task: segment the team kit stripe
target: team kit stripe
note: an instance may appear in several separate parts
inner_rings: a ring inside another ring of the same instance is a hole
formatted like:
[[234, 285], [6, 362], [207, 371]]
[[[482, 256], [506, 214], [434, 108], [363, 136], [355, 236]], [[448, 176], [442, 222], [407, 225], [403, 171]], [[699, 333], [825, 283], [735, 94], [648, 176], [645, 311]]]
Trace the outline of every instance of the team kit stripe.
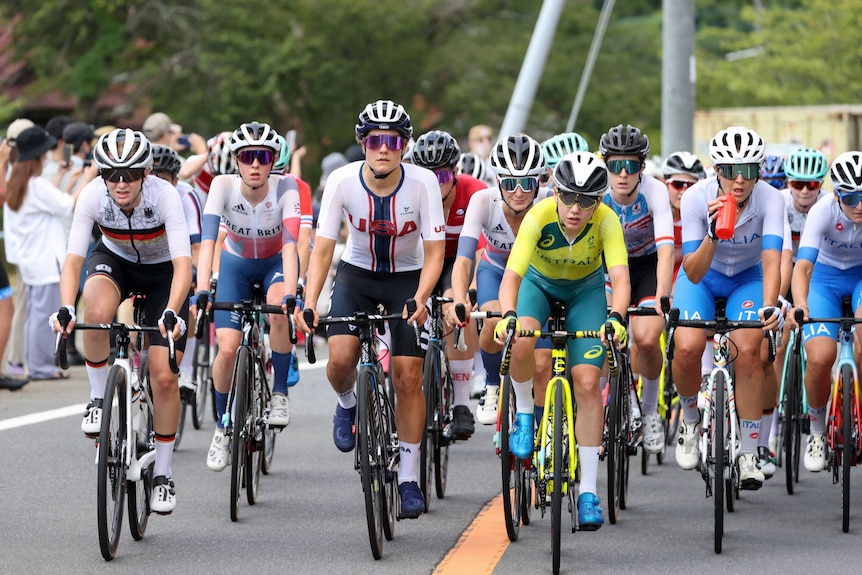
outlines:
[[130, 241], [141, 242], [146, 242], [159, 239], [165, 235], [166, 231], [164, 225], [149, 229], [131, 230], [127, 228], [123, 229], [116, 229], [110, 228], [100, 225], [102, 233], [117, 243], [129, 243]]

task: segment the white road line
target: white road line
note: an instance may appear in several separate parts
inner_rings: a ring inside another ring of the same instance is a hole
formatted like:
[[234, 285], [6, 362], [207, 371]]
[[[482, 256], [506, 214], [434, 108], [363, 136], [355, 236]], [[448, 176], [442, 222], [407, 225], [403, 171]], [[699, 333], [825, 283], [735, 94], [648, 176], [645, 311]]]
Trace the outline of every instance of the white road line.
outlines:
[[[87, 403], [82, 403], [46, 411], [0, 420], [0, 431], [16, 428], [70, 416], [76, 415], [80, 416], [86, 407]], [[327, 363], [327, 359], [323, 359], [314, 364], [309, 364], [306, 362], [299, 362], [300, 372], [321, 369], [325, 367]]]

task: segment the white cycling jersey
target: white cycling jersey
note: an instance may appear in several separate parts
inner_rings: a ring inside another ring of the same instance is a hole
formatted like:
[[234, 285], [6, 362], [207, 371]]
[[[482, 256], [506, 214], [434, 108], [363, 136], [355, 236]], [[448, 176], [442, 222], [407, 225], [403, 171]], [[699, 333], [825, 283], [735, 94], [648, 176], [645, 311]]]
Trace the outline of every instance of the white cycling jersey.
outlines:
[[607, 193], [602, 201], [614, 210], [622, 223], [627, 250], [630, 258], [640, 257], [652, 254], [662, 245], [674, 246], [674, 223], [668, 195], [667, 186], [650, 176], [643, 176], [638, 187], [636, 199], [628, 204], [619, 204], [613, 198], [611, 193]]
[[798, 259], [821, 263], [840, 270], [844, 270], [862, 265], [862, 225], [856, 225], [844, 213], [833, 195], [829, 194], [819, 200], [810, 210], [799, 244]]
[[[794, 262], [797, 257], [799, 243], [802, 231], [803, 231], [808, 214], [800, 212], [794, 207], [792, 193], [789, 188], [784, 188], [781, 192], [785, 202], [787, 218], [788, 218], [791, 232], [793, 256]], [[817, 199], [818, 201], [828, 193], [821, 189]]]
[[227, 235], [223, 248], [226, 252], [243, 258], [262, 259], [270, 257], [280, 252], [286, 243], [296, 243], [300, 222], [300, 202], [297, 184], [294, 179], [273, 175], [269, 175], [267, 195], [254, 206], [242, 195], [240, 175], [219, 175], [212, 179], [204, 212], [203, 225], [203, 240], [217, 240], [220, 222]]
[[432, 171], [410, 164], [402, 164], [401, 180], [393, 193], [386, 197], [377, 196], [368, 189], [361, 175], [364, 161], [357, 161], [337, 169], [327, 178], [319, 214], [317, 236], [338, 239], [343, 220], [347, 220], [348, 237], [341, 260], [359, 268], [376, 272], [400, 272], [422, 269], [424, 250], [421, 240], [445, 241], [445, 224], [439, 185]]
[[82, 189], [77, 202], [68, 244], [68, 252], [86, 257], [94, 223], [98, 225], [102, 233], [101, 241], [109, 251], [126, 260], [141, 264], [163, 263], [178, 257], [191, 256], [189, 236], [180, 195], [171, 183], [151, 175], [142, 182], [142, 195], [140, 203], [129, 217], [112, 201], [103, 178], [95, 178]]
[[[761, 252], [769, 249], [782, 250], [785, 227], [785, 211], [774, 207], [783, 205], [783, 199], [779, 191], [763, 181], [757, 181], [744, 210], [736, 224], [733, 236], [728, 240], [718, 241], [710, 268], [726, 276], [731, 277], [758, 264], [762, 260]], [[688, 254], [696, 251], [706, 236], [708, 225], [708, 202], [718, 196], [718, 178], [714, 176], [696, 182], [681, 198], [681, 214], [683, 237], [683, 253]]]
[[195, 189], [190, 185], [182, 181], [178, 181], [176, 187], [180, 194], [191, 244], [195, 244], [200, 243], [201, 237], [203, 210], [205, 203], [205, 198], [202, 202]]

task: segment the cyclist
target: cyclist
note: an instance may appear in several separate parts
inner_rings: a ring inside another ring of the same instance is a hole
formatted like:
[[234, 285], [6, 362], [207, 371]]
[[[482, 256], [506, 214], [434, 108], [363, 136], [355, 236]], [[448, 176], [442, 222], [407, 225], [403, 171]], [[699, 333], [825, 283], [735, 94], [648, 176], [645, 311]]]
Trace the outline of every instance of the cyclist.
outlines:
[[[859, 248], [862, 235], [862, 152], [851, 151], [840, 154], [833, 163], [830, 172], [830, 178], [835, 194], [820, 199], [810, 210], [799, 244], [798, 257], [793, 271], [792, 290], [795, 306], [802, 309], [805, 317], [841, 317], [841, 301], [844, 296], [852, 296], [852, 305], [857, 317], [862, 317], [862, 254]], [[836, 357], [837, 324], [807, 324], [803, 330], [806, 364], [804, 379], [807, 395], [810, 430], [803, 462], [806, 469], [813, 472], [820, 472], [826, 465], [825, 430], [831, 379], [830, 372]], [[857, 329], [856, 334], [857, 363], [860, 335]]]
[[[632, 306], [653, 306], [658, 310], [661, 297], [670, 295], [673, 281], [674, 255], [674, 231], [672, 214], [666, 188], [657, 179], [643, 175], [650, 148], [649, 138], [636, 127], [619, 124], [601, 136], [599, 147], [609, 173], [610, 193], [605, 195], [602, 201], [614, 210], [622, 223], [628, 251]], [[630, 319], [633, 342], [632, 371], [636, 380], [640, 373], [642, 384], [643, 446], [649, 454], [661, 452], [665, 441], [663, 425], [658, 410], [659, 380], [663, 361], [659, 338], [664, 328], [664, 318], [660, 316], [636, 316]], [[635, 432], [640, 423], [635, 420]], [[638, 405], [635, 398], [631, 405]], [[635, 418], [639, 415], [634, 408]]]
[[680, 210], [681, 199], [686, 190], [698, 181], [706, 178], [706, 172], [701, 162], [695, 155], [686, 151], [680, 151], [669, 154], [662, 164], [661, 169], [667, 187], [674, 227], [674, 265], [673, 276], [675, 281], [682, 262], [682, 230]]
[[[620, 222], [613, 211], [600, 201], [609, 184], [607, 167], [593, 153], [575, 152], [561, 161], [554, 170], [555, 198], [546, 198], [528, 212], [521, 223], [499, 290], [499, 304], [506, 312], [495, 328], [495, 336], [500, 343], [505, 339], [508, 327], [507, 318], [516, 317], [516, 329], [538, 330], [548, 319], [552, 300], [562, 301], [566, 310], [566, 327], [568, 331], [602, 329], [607, 319], [613, 324], [616, 343], [623, 344], [626, 338], [624, 318], [630, 298], [630, 289], [625, 242]], [[596, 481], [603, 426], [603, 411], [599, 382], [605, 355], [595, 340], [573, 339], [567, 345], [574, 394], [578, 407], [576, 429], [580, 470], [580, 494], [578, 498], [578, 519], [581, 530], [596, 530], [605, 522], [596, 491]], [[509, 442], [512, 454], [524, 458], [532, 455], [534, 418], [532, 382], [535, 370], [533, 355], [536, 339], [516, 337], [513, 347], [510, 375], [516, 398], [517, 417]], [[613, 290], [610, 315], [606, 310], [603, 261], [607, 267]]]
[[782, 190], [785, 186], [787, 177], [784, 168], [784, 159], [778, 155], [766, 155], [763, 160], [760, 170], [760, 178], [777, 189]]
[[[215, 259], [219, 261], [219, 282], [215, 297], [217, 301], [236, 302], [251, 298], [253, 284], [260, 281], [266, 294], [266, 303], [283, 306], [287, 298], [295, 294], [298, 271], [296, 244], [300, 222], [299, 194], [294, 180], [270, 174], [280, 149], [276, 132], [266, 123], [252, 122], [242, 124], [233, 132], [228, 145], [237, 167], [237, 174], [215, 176], [211, 183], [203, 218], [202, 242], [197, 269], [199, 288], [208, 286]], [[240, 314], [216, 310], [214, 320], [218, 349], [212, 366], [217, 412], [217, 425], [207, 457], [207, 467], [214, 471], [221, 471], [228, 465], [229, 439], [225, 434], [223, 418], [227, 405], [236, 353], [241, 340]], [[289, 425], [290, 417], [287, 380], [292, 348], [288, 335], [288, 319], [282, 314], [270, 314], [273, 377], [271, 410], [268, 417], [269, 426], [283, 427]], [[214, 253], [220, 221], [227, 232], [220, 254]], [[202, 288], [197, 294], [206, 293]]]
[[[734, 320], [762, 320], [767, 330], [779, 328], [782, 317], [778, 302], [780, 278], [780, 260], [784, 231], [784, 212], [773, 208], [781, 202], [780, 192], [757, 178], [764, 153], [764, 142], [757, 133], [744, 127], [730, 127], [717, 133], [710, 142], [709, 150], [716, 176], [698, 182], [684, 194], [681, 203], [684, 260], [675, 288], [675, 303], [684, 318], [713, 319], [716, 297], [727, 298], [727, 317]], [[736, 401], [741, 430], [739, 465], [742, 489], [755, 490], [761, 488], [764, 476], [757, 464], [757, 445], [764, 401], [763, 383], [766, 372], [773, 369], [760, 358], [767, 350], [761, 330], [739, 329], [730, 335], [737, 352], [734, 367], [741, 380], [736, 384]], [[678, 327], [676, 339], [677, 352], [671, 365], [683, 412], [675, 460], [684, 469], [693, 469], [699, 460], [698, 425], [700, 418], [697, 402], [700, 381], [698, 365], [706, 342], [705, 330]], [[718, 240], [715, 231], [715, 220], [718, 211], [730, 194], [738, 205], [734, 234], [730, 240]], [[766, 309], [772, 311], [769, 319], [764, 318]]]
[[548, 183], [553, 175], [553, 171], [557, 164], [566, 156], [577, 151], [589, 151], [589, 147], [587, 142], [579, 133], [572, 132], [558, 134], [546, 140], [542, 144], [542, 148], [546, 166], [547, 172], [540, 177], [542, 185]]
[[[410, 323], [422, 326], [428, 315], [425, 305], [440, 275], [443, 262], [445, 231], [440, 186], [432, 171], [400, 162], [412, 132], [410, 117], [402, 106], [390, 100], [378, 100], [367, 105], [359, 115], [354, 133], [365, 154], [365, 161], [354, 162], [335, 170], [326, 181], [306, 287], [306, 307], [315, 313], [314, 326], [308, 326], [297, 310], [298, 326], [310, 333], [317, 323], [317, 304], [332, 258], [343, 220], [347, 219], [348, 239], [336, 274], [329, 312], [334, 317], [352, 315], [358, 310], [376, 314], [379, 304], [393, 314], [402, 309], [406, 322], [395, 322], [390, 327], [392, 345], [390, 362], [396, 393], [395, 417], [400, 443], [399, 490], [403, 517], [416, 518], [424, 512], [425, 502], [417, 481], [420, 442], [425, 423], [425, 404], [422, 386], [422, 352]], [[354, 424], [356, 411], [354, 388], [360, 345], [354, 326], [329, 325], [327, 376], [338, 397], [333, 423], [333, 440], [339, 451], [350, 452], [355, 446]], [[404, 303], [412, 297], [418, 304], [418, 309], [408, 317]]]
[[[176, 495], [172, 476], [171, 461], [180, 408], [178, 377], [171, 372], [168, 363], [167, 335], [163, 323], [166, 312], [172, 311], [178, 319], [172, 333], [178, 350], [184, 349], [192, 264], [188, 229], [185, 222], [181, 200], [175, 188], [163, 180], [149, 175], [153, 148], [143, 133], [128, 129], [116, 129], [100, 136], [92, 157], [101, 177], [85, 185], [78, 198], [60, 283], [61, 304], [72, 316], [65, 333], [71, 334], [76, 319], [74, 304], [93, 226], [98, 225], [102, 234], [87, 262], [87, 277], [84, 287], [85, 316], [90, 323], [110, 323], [122, 301], [136, 291], [146, 294], [145, 312], [151, 322], [157, 317], [161, 331], [149, 335], [149, 365], [154, 407], [155, 461], [151, 509], [158, 514], [170, 514], [176, 506]], [[89, 330], [83, 336], [86, 364], [91, 390], [81, 429], [87, 437], [96, 438], [100, 432], [104, 392], [108, 377], [110, 344], [108, 330]], [[56, 333], [62, 330], [54, 314], [52, 324]], [[182, 353], [177, 351], [177, 359], [181, 361]]]
[[[498, 140], [491, 153], [490, 162], [497, 176], [497, 187], [479, 191], [471, 198], [458, 242], [458, 251], [452, 274], [453, 299], [470, 310], [467, 291], [474, 274], [474, 264], [480, 240], [486, 240], [476, 271], [477, 305], [481, 311], [501, 312], [498, 291], [506, 263], [517, 233], [526, 213], [535, 202], [539, 188], [538, 177], [546, 171], [540, 143], [524, 134], [517, 134]], [[496, 424], [499, 386], [499, 370], [501, 362], [501, 345], [494, 341], [494, 328], [499, 319], [493, 318], [484, 322], [479, 342], [486, 374], [486, 385], [476, 411], [476, 420], [483, 425]]]
[[[467, 174], [455, 174], [457, 163], [461, 155], [457, 141], [447, 132], [435, 130], [422, 135], [416, 141], [413, 151], [413, 164], [431, 170], [435, 173], [440, 188], [446, 227], [446, 237], [442, 272], [435, 291], [450, 299], [453, 295], [452, 284], [452, 271], [457, 253], [459, 236], [463, 227], [467, 208], [471, 198], [476, 192], [487, 187], [483, 182]], [[470, 381], [475, 351], [478, 343], [475, 330], [465, 330], [466, 351], [458, 351], [451, 333], [447, 337], [447, 353], [454, 387], [452, 433], [456, 439], [467, 439], [474, 433], [474, 419], [469, 406], [470, 392]], [[445, 304], [444, 311], [449, 325], [454, 328], [454, 304]]]
[[482, 181], [487, 184], [487, 167], [480, 157], [471, 153], [462, 153], [457, 166], [460, 174], [470, 175], [471, 176]]

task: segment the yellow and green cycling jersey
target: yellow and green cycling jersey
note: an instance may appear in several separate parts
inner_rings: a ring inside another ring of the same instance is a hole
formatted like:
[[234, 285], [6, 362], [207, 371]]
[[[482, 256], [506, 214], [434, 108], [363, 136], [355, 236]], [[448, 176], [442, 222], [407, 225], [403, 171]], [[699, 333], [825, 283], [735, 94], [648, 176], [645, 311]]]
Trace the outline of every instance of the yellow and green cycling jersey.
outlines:
[[521, 224], [507, 263], [506, 268], [524, 277], [529, 267], [539, 275], [549, 280], [581, 280], [601, 268], [604, 260], [608, 269], [621, 265], [627, 265], [627, 254], [622, 227], [617, 215], [606, 205], [600, 202], [585, 226], [572, 242], [567, 239], [557, 211], [557, 201], [553, 196], [535, 204], [525, 216]]

